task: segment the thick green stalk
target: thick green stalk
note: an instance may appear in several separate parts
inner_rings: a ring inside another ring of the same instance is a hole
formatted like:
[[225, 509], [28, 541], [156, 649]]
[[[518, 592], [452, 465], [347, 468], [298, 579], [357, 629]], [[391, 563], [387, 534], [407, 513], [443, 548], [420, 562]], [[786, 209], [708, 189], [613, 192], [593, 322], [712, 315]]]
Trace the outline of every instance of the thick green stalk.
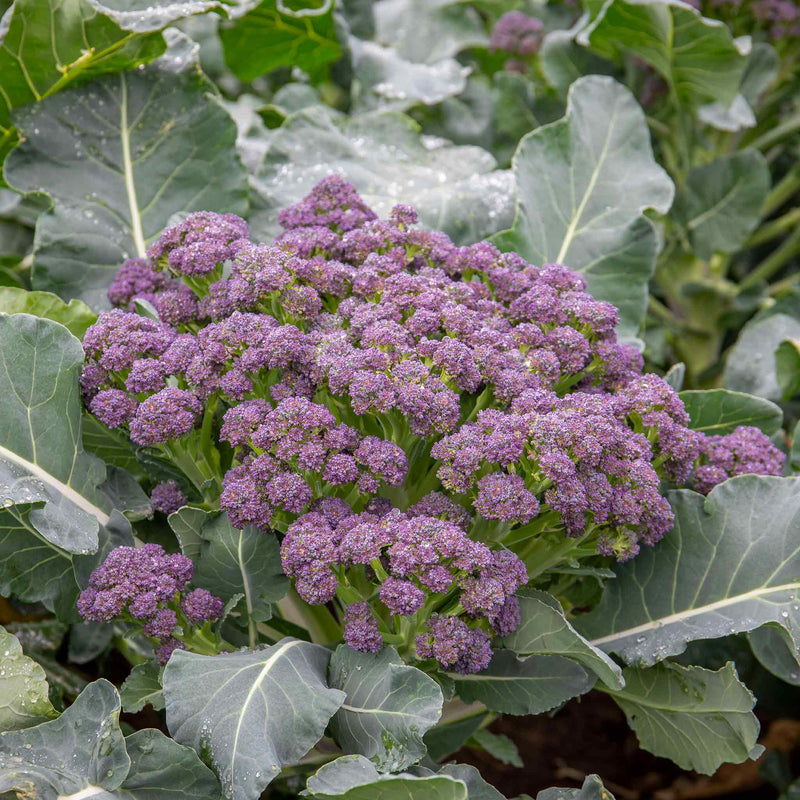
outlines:
[[798, 227], [789, 237], [741, 281], [740, 286], [742, 290], [753, 287], [764, 281], [767, 281], [782, 269], [795, 255], [800, 254], [800, 227]]

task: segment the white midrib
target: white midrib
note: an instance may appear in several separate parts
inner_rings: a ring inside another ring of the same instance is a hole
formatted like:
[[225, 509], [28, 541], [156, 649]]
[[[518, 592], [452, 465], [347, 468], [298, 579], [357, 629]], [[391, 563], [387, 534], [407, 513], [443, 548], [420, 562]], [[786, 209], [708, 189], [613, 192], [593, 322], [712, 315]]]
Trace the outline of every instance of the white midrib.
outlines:
[[767, 587], [761, 587], [746, 593], [688, 610], [663, 617], [644, 624], [608, 635], [591, 641], [593, 645], [597, 646], [667, 626], [749, 600], [758, 598], [765, 595], [783, 591], [796, 591], [800, 589], [800, 581], [792, 583]]
[[57, 800], [83, 800], [84, 798], [88, 798], [104, 794], [107, 794], [107, 790], [97, 786], [91, 785], [75, 793], [67, 795], [59, 795]]
[[413, 717], [414, 715], [408, 712], [396, 711], [379, 708], [363, 708], [355, 707], [345, 704], [341, 704], [340, 709], [362, 714], [367, 714], [388, 715], [406, 717]]
[[258, 676], [253, 683], [242, 705], [237, 724], [235, 734], [232, 750], [231, 767], [231, 774], [234, 780], [236, 779], [235, 766], [236, 757], [238, 752], [238, 740], [241, 732], [241, 728], [243, 720], [253, 696], [272, 668], [279, 658], [283, 656], [289, 649], [301, 643], [299, 639], [282, 645], [273, 655], [268, 658]]
[[562, 245], [556, 258], [556, 263], [563, 263], [564, 259], [571, 244], [578, 224], [596, 184], [607, 154], [616, 117], [616, 109], [614, 109], [602, 150], [580, 203], [573, 216], [567, 228]]
[[25, 459], [16, 453], [0, 445], [0, 457], [19, 465], [32, 475], [52, 487], [71, 502], [96, 518], [102, 527], [110, 522], [110, 517], [80, 494], [69, 486], [61, 482], [52, 475], [37, 465]]
[[146, 257], [146, 248], [136, 194], [130, 145], [130, 134], [128, 124], [128, 105], [127, 84], [124, 74], [121, 79], [120, 128], [121, 145], [123, 158], [124, 178], [130, 213], [132, 233], [138, 256], [142, 258]]

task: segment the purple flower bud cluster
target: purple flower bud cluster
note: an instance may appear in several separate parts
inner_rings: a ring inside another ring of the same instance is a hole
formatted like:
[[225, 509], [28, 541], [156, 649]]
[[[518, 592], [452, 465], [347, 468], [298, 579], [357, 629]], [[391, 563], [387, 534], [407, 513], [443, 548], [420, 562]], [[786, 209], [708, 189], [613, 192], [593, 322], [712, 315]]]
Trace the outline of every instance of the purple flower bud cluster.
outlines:
[[659, 540], [671, 526], [673, 517], [669, 504], [659, 493], [659, 477], [652, 464], [653, 449], [645, 434], [632, 431], [626, 417], [633, 400], [606, 393], [574, 393], [560, 397], [551, 391], [535, 390], [521, 394], [506, 412], [491, 410], [480, 411], [475, 422], [466, 424], [434, 445], [432, 455], [441, 461], [438, 473], [445, 489], [472, 497], [474, 510], [486, 519], [524, 524], [543, 512], [557, 512], [568, 536], [579, 537], [592, 530], [618, 544], [619, 557], [635, 555], [638, 538], [649, 544]]
[[[519, 607], [513, 593], [528, 580], [526, 569], [518, 557], [508, 550], [492, 551], [485, 545], [472, 540], [458, 524], [432, 516], [405, 514], [395, 509], [379, 514], [368, 512], [354, 514], [344, 502], [328, 499], [290, 525], [281, 546], [283, 571], [294, 580], [299, 595], [312, 605], [330, 602], [336, 595], [345, 572], [352, 568], [366, 568], [377, 588], [380, 607], [388, 617], [410, 617], [427, 610], [426, 616], [436, 607], [461, 603], [459, 619], [438, 615], [461, 632], [454, 658], [441, 657], [438, 649], [420, 658], [436, 657], [444, 667], [474, 672], [489, 663], [482, 655], [468, 656], [475, 648], [490, 655], [491, 632], [507, 636], [519, 623]], [[378, 621], [364, 602], [349, 605], [345, 619], [345, 639], [350, 646], [370, 653], [381, 647]], [[435, 510], [437, 497], [426, 504]], [[438, 630], [434, 623], [431, 636]]]
[[231, 408], [225, 413], [220, 438], [236, 448], [242, 462], [225, 474], [220, 502], [235, 526], [251, 525], [269, 529], [275, 511], [282, 510], [295, 515], [304, 512], [314, 496], [313, 484], [331, 487], [357, 487], [362, 494], [371, 495], [383, 485], [398, 486], [404, 481], [407, 470], [406, 453], [395, 443], [373, 436], [366, 436], [344, 424], [337, 424], [334, 416], [326, 407], [294, 395], [283, 400], [273, 409], [264, 399], [247, 401]]
[[700, 464], [696, 467], [693, 477], [694, 490], [707, 495], [715, 486], [729, 478], [749, 473], [780, 476], [783, 471], [786, 455], [774, 446], [765, 434], [755, 427], [742, 426], [726, 436], [707, 436], [702, 443]]
[[541, 20], [527, 15], [520, 11], [510, 11], [501, 16], [492, 31], [489, 43], [489, 52], [502, 51], [519, 57], [506, 62], [505, 69], [513, 71], [526, 72], [527, 65], [524, 59], [539, 51], [544, 33], [544, 27]]
[[178, 510], [187, 503], [187, 498], [182, 491], [176, 481], [170, 480], [165, 482], [157, 484], [153, 489], [151, 495], [151, 502], [154, 509], [168, 515], [173, 513]]
[[81, 592], [77, 605], [78, 611], [85, 620], [107, 622], [118, 618], [141, 625], [143, 634], [160, 641], [157, 653], [160, 663], [165, 663], [174, 648], [184, 646], [177, 638], [181, 633], [181, 623], [177, 612], [179, 608], [187, 622], [196, 625], [218, 619], [223, 611], [222, 601], [201, 588], [183, 594], [193, 575], [193, 565], [190, 559], [180, 554], [168, 554], [158, 545], [150, 543], [140, 547], [121, 546], [112, 550], [100, 566], [92, 572], [87, 588]]
[[166, 229], [161, 236], [148, 250], [147, 256], [158, 269], [168, 269], [173, 275], [191, 277], [208, 275], [234, 256], [240, 243], [246, 242], [249, 232], [245, 221], [233, 214], [218, 214], [210, 212], [194, 212], [181, 222]]
[[[432, 517], [466, 531], [473, 525], [470, 511], [502, 528], [547, 524], [575, 537], [591, 536], [602, 551], [630, 558], [642, 542], [655, 543], [671, 525], [671, 512], [658, 490], [661, 477], [685, 483], [701, 454], [704, 438], [690, 431], [681, 400], [663, 380], [643, 373], [642, 355], [616, 340], [617, 309], [588, 295], [584, 278], [561, 265], [534, 266], [486, 241], [459, 248], [443, 233], [418, 230], [414, 209], [398, 205], [386, 220], [379, 220], [348, 183], [330, 176], [279, 217], [287, 230], [270, 245], [249, 242], [245, 223], [232, 215], [195, 214], [166, 231], [150, 251], [151, 262], [128, 260], [116, 278], [109, 297], [127, 310], [138, 296], [160, 309], [190, 292], [196, 305], [189, 316], [163, 314], [158, 322], [120, 308], [102, 315], [86, 334], [82, 388], [89, 410], [110, 427], [126, 426], [134, 443], [189, 455], [219, 448], [221, 504], [236, 525], [285, 528], [322, 498], [340, 498], [377, 517], [378, 492], [395, 496], [409, 518]], [[331, 593], [330, 564], [303, 571], [319, 596]]]

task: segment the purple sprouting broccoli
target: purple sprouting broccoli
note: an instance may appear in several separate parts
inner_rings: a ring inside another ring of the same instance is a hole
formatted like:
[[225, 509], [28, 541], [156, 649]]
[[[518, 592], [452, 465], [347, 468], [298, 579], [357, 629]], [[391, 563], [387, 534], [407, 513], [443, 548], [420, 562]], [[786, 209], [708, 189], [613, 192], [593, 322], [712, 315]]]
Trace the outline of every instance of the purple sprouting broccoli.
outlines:
[[755, 427], [743, 426], [724, 436], [707, 436], [702, 443], [700, 463], [696, 468], [693, 477], [693, 488], [703, 494], [707, 494], [718, 484], [729, 478], [749, 473], [778, 476], [782, 474], [786, 457], [770, 440], [762, 431]]
[[245, 221], [233, 214], [217, 214], [209, 212], [194, 212], [181, 222], [166, 229], [161, 236], [148, 250], [148, 257], [156, 269], [167, 269], [175, 276], [195, 277], [208, 275], [234, 256], [239, 245], [248, 241], [249, 231]]
[[187, 498], [175, 480], [170, 480], [157, 484], [153, 489], [151, 495], [151, 502], [154, 509], [167, 515], [171, 514], [179, 509], [187, 503]]
[[92, 572], [87, 588], [81, 592], [77, 605], [78, 611], [84, 619], [97, 622], [108, 622], [117, 619], [138, 625], [144, 635], [156, 640], [160, 644], [157, 655], [161, 663], [166, 663], [170, 653], [189, 635], [188, 627], [214, 621], [222, 617], [222, 601], [201, 588], [186, 592], [193, 575], [193, 563], [184, 555], [166, 553], [161, 546], [150, 543], [140, 547], [121, 546], [112, 550], [100, 566]]
[[527, 59], [538, 51], [541, 44], [544, 32], [542, 20], [527, 15], [520, 11], [515, 10], [505, 13], [497, 22], [491, 34], [489, 45], [490, 52], [501, 51], [515, 56], [505, 63], [505, 70], [524, 72], [528, 69]]
[[[724, 438], [694, 433], [679, 395], [658, 376], [643, 374], [642, 355], [616, 338], [618, 311], [588, 294], [585, 278], [560, 264], [533, 265], [486, 242], [456, 247], [444, 233], [419, 230], [414, 209], [401, 205], [379, 220], [348, 183], [332, 175], [316, 185], [305, 199], [279, 215], [285, 231], [271, 243], [253, 243], [242, 219], [200, 211], [165, 231], [147, 258], [127, 261], [108, 294], [116, 309], [103, 314], [86, 334], [81, 390], [88, 409], [107, 425], [127, 431], [134, 444], [153, 449], [183, 472], [191, 496], [227, 513], [232, 525], [279, 532], [283, 568], [307, 603], [331, 605], [351, 646], [373, 653], [384, 641], [398, 645], [404, 656], [435, 660], [446, 669], [471, 672], [489, 663], [492, 636], [506, 636], [520, 623], [515, 593], [531, 574], [548, 586], [550, 565], [603, 556], [626, 559], [659, 540], [672, 526], [672, 510], [659, 490], [663, 480], [707, 491], [720, 480], [748, 471], [777, 475], [784, 458], [763, 436], [743, 428]], [[189, 642], [179, 631], [219, 613], [219, 604], [199, 590], [164, 601], [147, 592], [128, 597], [90, 585], [80, 607], [97, 618], [125, 617], [158, 632], [164, 653]], [[512, 16], [502, 24], [520, 33], [508, 47], [526, 58], [534, 48], [539, 26]], [[153, 505], [167, 514], [185, 501], [175, 486], [156, 489]], [[136, 299], [147, 300], [158, 313], [158, 321], [136, 314]]]
[[[477, 648], [481, 655], [439, 661], [443, 667], [470, 671], [471, 666], [486, 667], [492, 630], [507, 635], [519, 622], [519, 610], [514, 594], [528, 579], [524, 563], [509, 550], [491, 551], [486, 545], [472, 540], [462, 528], [452, 522], [428, 516], [404, 514], [395, 509], [379, 516], [367, 512], [347, 514], [337, 507], [330, 513], [323, 507], [302, 516], [290, 525], [281, 547], [282, 566], [287, 575], [294, 578], [299, 595], [312, 605], [333, 601], [339, 591], [348, 591], [338, 578], [343, 571], [352, 568], [367, 567], [376, 585], [380, 608], [385, 610], [379, 619], [414, 617], [420, 627], [440, 609], [453, 606], [457, 596], [461, 607], [458, 630], [468, 630], [465, 641]], [[370, 611], [350, 612], [356, 605], [349, 605], [345, 623], [352, 617], [351, 634], [345, 626], [345, 642], [368, 653], [378, 648], [381, 635], [378, 620]]]

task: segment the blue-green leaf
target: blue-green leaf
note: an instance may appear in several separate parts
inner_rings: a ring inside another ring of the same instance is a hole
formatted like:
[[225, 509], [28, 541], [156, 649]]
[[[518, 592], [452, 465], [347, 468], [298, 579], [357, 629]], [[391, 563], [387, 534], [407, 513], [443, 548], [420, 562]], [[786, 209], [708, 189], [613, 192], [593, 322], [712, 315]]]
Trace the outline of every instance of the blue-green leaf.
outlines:
[[331, 720], [331, 732], [344, 753], [358, 753], [370, 759], [381, 772], [397, 772], [420, 760], [427, 752], [421, 736], [437, 723], [441, 715], [443, 696], [438, 684], [423, 672], [405, 664], [393, 648], [387, 647], [377, 654], [358, 653], [345, 645], [340, 645], [332, 656], [329, 669], [329, 682], [332, 687], [342, 690], [346, 696], [342, 705]]
[[621, 688], [624, 684], [620, 667], [610, 657], [583, 638], [566, 619], [562, 608], [555, 597], [545, 592], [530, 588], [523, 588], [517, 594], [520, 603], [521, 623], [515, 632], [504, 638], [504, 646], [522, 656], [537, 655], [555, 655], [575, 660], [594, 673], [611, 689]]
[[472, 674], [448, 674], [454, 680], [458, 696], [467, 703], [475, 701], [481, 702], [492, 711], [516, 715], [535, 714], [551, 710], [571, 698], [585, 693], [591, 689], [596, 681], [595, 675], [576, 662], [556, 655], [535, 655], [519, 660], [511, 650], [500, 650], [495, 652], [489, 667], [481, 672]]
[[120, 701], [116, 689], [105, 679], [89, 685], [58, 719], [21, 731], [0, 734], [0, 792], [13, 790], [44, 800], [51, 800], [83, 792], [86, 797], [92, 796], [112, 798], [117, 796], [105, 794], [119, 788], [128, 774], [131, 764], [119, 725]]
[[707, 498], [686, 489], [669, 494], [675, 517], [675, 526], [656, 547], [642, 551], [632, 562], [615, 566], [616, 580], [609, 582], [599, 605], [589, 614], [575, 620], [578, 630], [607, 652], [616, 652], [628, 663], [651, 664], [682, 652], [690, 641], [749, 631], [771, 621], [791, 630], [800, 623], [800, 478], [783, 478], [746, 475], [728, 480], [714, 488]]
[[14, 119], [25, 139], [8, 157], [4, 175], [11, 186], [22, 192], [37, 191], [48, 194], [54, 206], [37, 221], [32, 281], [35, 288], [53, 291], [66, 299], [80, 297], [95, 308], [107, 307], [106, 289], [124, 258], [145, 255], [148, 243], [158, 236], [173, 214], [202, 210], [244, 213], [247, 208], [246, 177], [235, 150], [236, 126], [218, 102], [206, 93], [212, 88], [191, 58], [183, 56], [179, 39], [175, 51], [143, 70], [103, 78], [19, 110]]
[[665, 663], [646, 669], [624, 669], [625, 689], [610, 694], [625, 713], [643, 748], [657, 755], [669, 758], [684, 769], [712, 775], [722, 763], [740, 763], [761, 754], [763, 747], [756, 745], [760, 725], [752, 710], [756, 699], [738, 679], [734, 665], [730, 663], [716, 672], [699, 667]]
[[49, 690], [44, 670], [37, 662], [23, 653], [19, 638], [0, 627], [0, 731], [15, 730], [32, 726], [56, 715], [48, 695]]
[[561, 263], [585, 275], [590, 293], [619, 307], [622, 335], [634, 336], [644, 320], [648, 282], [653, 270], [657, 246], [655, 228], [641, 213], [648, 208], [665, 214], [673, 199], [673, 184], [667, 174], [654, 160], [644, 114], [627, 88], [608, 77], [591, 76], [578, 79], [570, 89], [565, 118], [535, 130], [521, 140], [512, 164], [517, 186], [517, 209], [513, 227], [493, 237], [500, 249], [516, 251], [534, 264]]
[[708, 435], [724, 435], [732, 432], [737, 426], [752, 426], [758, 428], [768, 435], [776, 433], [782, 425], [783, 413], [780, 407], [769, 401], [756, 396], [724, 389], [690, 390], [680, 392], [680, 397], [690, 417], [690, 428]]
[[255, 800], [285, 765], [302, 757], [321, 737], [330, 719], [344, 701], [344, 692], [327, 687], [326, 676], [330, 653], [324, 647], [288, 638], [275, 645], [258, 651], [242, 651], [214, 656], [204, 656], [184, 651], [174, 652], [164, 670], [163, 683], [168, 728], [175, 741], [194, 748], [219, 777], [225, 797], [231, 800]]

